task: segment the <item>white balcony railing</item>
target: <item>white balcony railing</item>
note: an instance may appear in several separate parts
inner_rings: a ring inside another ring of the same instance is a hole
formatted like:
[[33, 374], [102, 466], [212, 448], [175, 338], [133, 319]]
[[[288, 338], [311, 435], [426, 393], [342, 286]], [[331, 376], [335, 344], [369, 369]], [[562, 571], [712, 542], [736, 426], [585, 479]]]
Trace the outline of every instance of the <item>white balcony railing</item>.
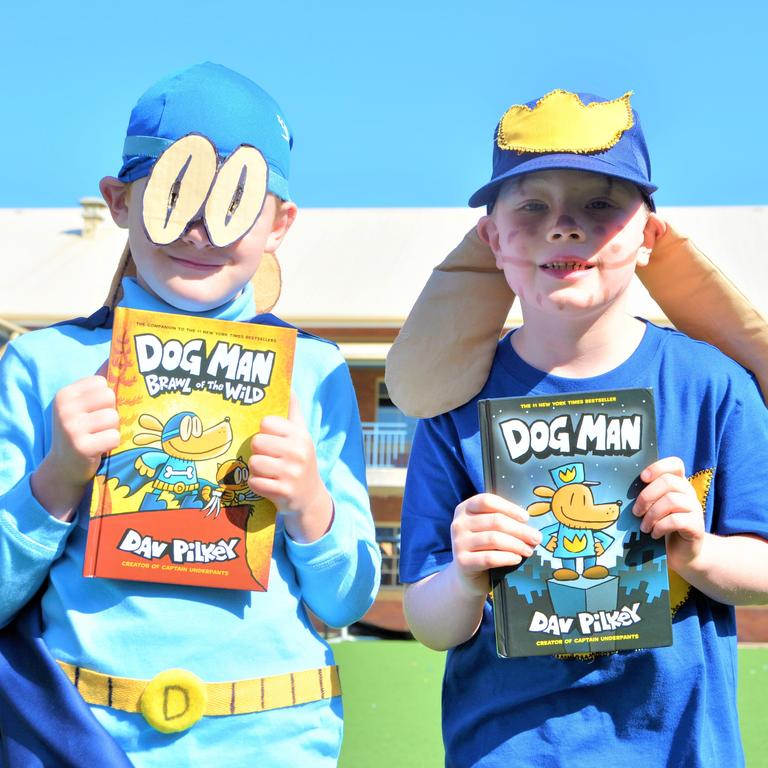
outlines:
[[365, 458], [368, 467], [377, 468], [383, 468], [404, 467], [407, 460], [407, 437], [408, 425], [404, 423], [364, 422], [362, 423]]

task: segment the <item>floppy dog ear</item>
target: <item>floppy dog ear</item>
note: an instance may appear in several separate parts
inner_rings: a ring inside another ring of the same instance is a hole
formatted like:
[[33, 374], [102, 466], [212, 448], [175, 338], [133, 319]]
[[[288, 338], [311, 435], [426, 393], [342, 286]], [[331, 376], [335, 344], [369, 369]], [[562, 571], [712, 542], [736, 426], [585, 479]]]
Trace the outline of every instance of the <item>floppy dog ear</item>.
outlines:
[[[443, 262], [434, 269], [387, 356], [385, 380], [390, 396], [401, 411], [415, 417], [428, 418], [464, 404], [478, 393], [486, 381], [503, 326], [515, 298], [502, 272], [497, 269], [491, 248], [481, 240], [474, 227]], [[718, 268], [686, 237], [679, 234], [667, 224], [665, 233], [656, 240], [647, 266], [638, 268], [637, 274], [671, 322], [684, 333], [712, 344], [754, 373], [760, 384], [764, 398], [768, 400], [768, 323]], [[442, 381], [439, 388], [434, 387], [434, 381]]]
[[768, 323], [749, 301], [730, 281], [721, 270], [700, 251], [688, 237], [680, 234], [667, 224], [665, 233], [656, 243], [648, 266], [637, 269], [637, 275], [675, 327], [692, 337], [710, 343], [754, 373], [760, 385], [764, 399], [768, 399]]
[[262, 257], [257, 270], [251, 280], [254, 291], [254, 299], [257, 313], [261, 314], [270, 312], [279, 299], [281, 292], [281, 269], [275, 253], [265, 252]]
[[549, 512], [552, 510], [551, 503], [549, 502], [534, 502], [526, 508], [530, 516], [535, 517], [540, 516]]
[[112, 279], [104, 305], [113, 310], [122, 298], [123, 293], [122, 289], [121, 282], [124, 277], [136, 277], [136, 268], [130, 250], [128, 242], [126, 242], [114, 275]]
[[[489, 246], [482, 241], [474, 227], [463, 240], [432, 273], [393, 344], [387, 357], [385, 379], [389, 396], [401, 411], [411, 416], [425, 418], [445, 412], [466, 402], [480, 390], [486, 381], [499, 337], [515, 297], [502, 272], [497, 269], [494, 256]], [[441, 387], [434, 387], [439, 379]]]

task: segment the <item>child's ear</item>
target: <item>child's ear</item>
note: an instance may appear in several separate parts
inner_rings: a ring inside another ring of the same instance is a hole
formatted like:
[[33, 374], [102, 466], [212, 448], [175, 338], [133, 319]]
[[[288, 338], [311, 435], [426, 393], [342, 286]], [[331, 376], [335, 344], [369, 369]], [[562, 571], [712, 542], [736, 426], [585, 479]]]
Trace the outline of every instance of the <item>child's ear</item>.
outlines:
[[108, 176], [101, 179], [99, 186], [100, 192], [110, 211], [112, 218], [119, 227], [124, 228], [128, 228], [129, 213], [130, 185], [120, 181], [117, 178]]
[[666, 226], [663, 220], [655, 213], [650, 212], [643, 231], [643, 242], [641, 246], [638, 250], [636, 261], [637, 265], [641, 267], [647, 266], [651, 256], [651, 252], [655, 246], [656, 242], [665, 232]]
[[277, 208], [270, 233], [268, 237], [264, 248], [265, 252], [274, 253], [277, 249], [295, 220], [297, 215], [297, 206], [292, 202], [276, 200]]
[[497, 225], [494, 220], [490, 215], [485, 215], [479, 220], [476, 226], [476, 230], [481, 240], [488, 244], [495, 257], [497, 269], [503, 270], [503, 265], [500, 259], [499, 236]]

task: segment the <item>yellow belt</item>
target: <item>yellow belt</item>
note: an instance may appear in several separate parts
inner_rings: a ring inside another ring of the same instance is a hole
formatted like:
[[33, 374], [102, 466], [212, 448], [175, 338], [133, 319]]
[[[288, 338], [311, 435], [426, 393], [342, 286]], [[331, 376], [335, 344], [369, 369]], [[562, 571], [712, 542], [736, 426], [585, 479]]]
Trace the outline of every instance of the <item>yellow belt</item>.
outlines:
[[151, 726], [165, 734], [186, 730], [204, 716], [218, 716], [251, 713], [327, 699], [341, 694], [338, 666], [333, 666], [241, 681], [206, 683], [188, 670], [172, 669], [161, 672], [150, 681], [110, 676], [64, 662], [57, 662], [87, 703], [109, 707], [128, 712], [140, 712]]
[[156, 480], [152, 483], [152, 487], [157, 490], [161, 490], [170, 491], [179, 494], [196, 490], [200, 487], [199, 483], [187, 484], [181, 481], [170, 483], [160, 480]]

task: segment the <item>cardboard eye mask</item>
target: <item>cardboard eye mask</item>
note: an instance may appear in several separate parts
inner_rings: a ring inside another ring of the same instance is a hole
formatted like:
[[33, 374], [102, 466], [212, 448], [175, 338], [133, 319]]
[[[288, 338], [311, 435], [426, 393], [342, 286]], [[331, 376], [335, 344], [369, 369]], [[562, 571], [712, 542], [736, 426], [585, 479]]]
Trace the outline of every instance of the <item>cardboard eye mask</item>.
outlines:
[[214, 145], [208, 138], [199, 134], [191, 133], [177, 140], [163, 151], [153, 167], [143, 193], [142, 210], [144, 228], [148, 238], [157, 245], [167, 245], [179, 239], [200, 216], [211, 243], [219, 248], [230, 245], [248, 232], [261, 214], [267, 194], [268, 166], [261, 152], [251, 145], [242, 144], [221, 163]]

